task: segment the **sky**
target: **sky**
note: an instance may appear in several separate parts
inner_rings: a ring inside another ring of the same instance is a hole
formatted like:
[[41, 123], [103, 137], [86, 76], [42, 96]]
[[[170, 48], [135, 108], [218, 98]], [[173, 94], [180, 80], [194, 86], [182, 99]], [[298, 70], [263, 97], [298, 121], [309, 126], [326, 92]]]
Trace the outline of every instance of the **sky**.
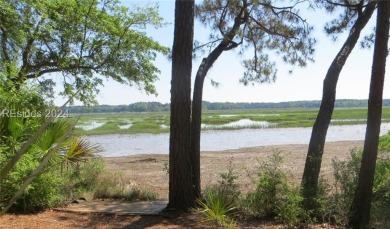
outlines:
[[[315, 11], [302, 8], [301, 14], [314, 28], [313, 34], [317, 40], [315, 48], [314, 63], [310, 63], [304, 68], [295, 67], [293, 73], [289, 73], [291, 67], [283, 63], [280, 58], [275, 60], [278, 71], [275, 83], [258, 84], [246, 86], [238, 82], [244, 71], [241, 65], [240, 58], [234, 51], [224, 52], [209, 71], [208, 78], [218, 82], [220, 87], [212, 87], [210, 80], [205, 80], [203, 100], [213, 102], [279, 102], [288, 101], [321, 100], [323, 81], [329, 66], [345, 40], [347, 34], [342, 35], [334, 42], [331, 37], [326, 36], [322, 26], [334, 17], [319, 9]], [[155, 64], [160, 70], [159, 80], [155, 82], [158, 95], [148, 95], [136, 88], [132, 88], [127, 85], [122, 85], [112, 80], [106, 80], [97, 97], [99, 104], [116, 105], [155, 101], [163, 103], [170, 103], [171, 62], [166, 57], [158, 56]], [[336, 99], [368, 99], [373, 49], [361, 49], [358, 43], [345, 65], [339, 78], [337, 89]], [[173, 43], [174, 0], [152, 1], [146, 1], [122, 0], [122, 5], [129, 6], [133, 4], [144, 5], [148, 3], [158, 2], [160, 14], [169, 25], [157, 30], [150, 28], [145, 32], [150, 36], [165, 46], [171, 47]], [[196, 20], [195, 25], [194, 40], [201, 40], [209, 35], [209, 30]], [[361, 36], [362, 37], [372, 32], [375, 24], [376, 15], [374, 14]], [[390, 80], [385, 81], [384, 98], [390, 99]], [[200, 63], [202, 56], [193, 62], [193, 71], [192, 76], [193, 80]], [[54, 103], [61, 105], [64, 100], [58, 97]]]

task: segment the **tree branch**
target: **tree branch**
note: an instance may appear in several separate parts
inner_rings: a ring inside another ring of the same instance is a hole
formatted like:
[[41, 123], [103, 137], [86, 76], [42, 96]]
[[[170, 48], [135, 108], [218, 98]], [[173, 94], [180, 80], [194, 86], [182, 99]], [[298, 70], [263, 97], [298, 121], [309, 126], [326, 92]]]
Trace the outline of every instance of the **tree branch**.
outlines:
[[356, 4], [352, 4], [350, 3], [346, 0], [344, 0], [344, 4], [331, 1], [332, 0], [324, 0], [328, 3], [332, 5], [340, 6], [349, 8], [355, 10], [361, 10], [358, 8], [363, 8], [365, 7], [370, 3], [364, 4], [364, 0], [362, 0], [358, 3]]
[[224, 7], [220, 18], [218, 27], [220, 32], [223, 35], [221, 36], [225, 36], [225, 34], [223, 30], [223, 24], [225, 20], [228, 9], [228, 7], [229, 3], [227, 3], [225, 7]]
[[[26, 77], [27, 79], [31, 79], [39, 77], [45, 74], [50, 73], [60, 72], [74, 70], [80, 69], [89, 70], [98, 71], [99, 67], [100, 66], [80, 66], [77, 64], [78, 65], [74, 65], [63, 68], [53, 68], [41, 70], [35, 73], [27, 74]], [[55, 66], [57, 66], [56, 64]]]
[[195, 51], [209, 45], [209, 44], [213, 44], [217, 42], [223, 40], [220, 38], [215, 40], [214, 40], [201, 45], [193, 48], [193, 51]]
[[10, 64], [10, 58], [7, 49], [7, 34], [6, 30], [2, 27], [0, 27], [0, 29], [2, 33], [1, 40], [1, 44], [3, 55], [7, 65], [6, 67], [8, 75], [11, 73]]
[[288, 36], [284, 34], [278, 33], [277, 31], [273, 31], [267, 28], [254, 18], [251, 16], [249, 16], [251, 20], [263, 30], [267, 33], [271, 35], [279, 36], [284, 37], [290, 39], [296, 39], [296, 37], [292, 36]]
[[83, 38], [80, 49], [78, 64], [79, 64], [80, 66], [81, 62], [83, 55], [84, 48], [87, 35], [87, 20], [86, 20], [88, 17], [94, 4], [95, 4], [95, 1], [91, 1], [91, 3], [88, 9], [88, 11], [86, 15], [85, 16], [84, 26], [83, 31]]
[[35, 40], [35, 37], [41, 25], [44, 21], [44, 18], [42, 17], [34, 29], [33, 33], [32, 33], [27, 41], [27, 43], [22, 54], [22, 66], [20, 71], [19, 72], [18, 77], [21, 82], [23, 77], [23, 76], [28, 70], [27, 68], [29, 64], [28, 61], [28, 57], [30, 53], [32, 46]]

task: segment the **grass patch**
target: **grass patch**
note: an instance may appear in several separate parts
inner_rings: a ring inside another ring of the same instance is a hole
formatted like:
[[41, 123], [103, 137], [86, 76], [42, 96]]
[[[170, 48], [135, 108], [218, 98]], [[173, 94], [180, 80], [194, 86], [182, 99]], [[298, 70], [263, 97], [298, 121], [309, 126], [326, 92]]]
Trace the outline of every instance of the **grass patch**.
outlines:
[[[251, 128], [264, 128], [263, 126], [257, 125], [230, 127], [222, 126], [224, 125], [246, 119], [257, 122], [267, 122], [271, 124], [268, 128], [283, 127], [312, 127], [318, 114], [318, 109], [306, 108], [307, 109], [265, 109], [243, 110], [203, 111], [202, 118], [202, 123], [208, 125], [217, 126], [215, 127], [206, 127], [204, 130], [210, 129], [215, 130], [233, 130]], [[162, 128], [162, 126], [170, 126], [170, 116], [169, 112], [144, 112], [142, 113], [124, 113], [102, 114], [91, 114], [83, 115], [80, 120], [78, 126], [87, 125], [94, 123], [106, 123], [102, 126], [89, 130], [85, 130], [81, 128], [77, 128], [77, 133], [85, 135], [110, 134], [116, 133], [119, 134], [128, 134], [149, 133], [156, 134], [169, 132], [169, 128]], [[331, 125], [345, 125], [366, 124], [367, 108], [335, 108]], [[390, 122], [390, 107], [384, 107], [382, 114], [383, 122]], [[123, 129], [119, 127], [127, 124], [132, 123], [131, 127]]]

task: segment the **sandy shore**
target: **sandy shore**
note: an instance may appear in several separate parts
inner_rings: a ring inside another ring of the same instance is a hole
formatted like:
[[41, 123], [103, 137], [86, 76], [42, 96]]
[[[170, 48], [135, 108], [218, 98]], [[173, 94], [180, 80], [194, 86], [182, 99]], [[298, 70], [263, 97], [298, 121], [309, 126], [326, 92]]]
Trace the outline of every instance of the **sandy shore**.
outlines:
[[[260, 164], [266, 162], [268, 158], [272, 153], [278, 151], [284, 156], [283, 170], [284, 169], [291, 174], [291, 179], [298, 182], [302, 174], [307, 152], [308, 145], [295, 144], [289, 145], [268, 146], [245, 148], [215, 152], [201, 152], [201, 170], [202, 188], [209, 186], [218, 182], [221, 173], [226, 172], [229, 161], [232, 159], [234, 170], [238, 176], [238, 182], [242, 190], [248, 190], [254, 187], [248, 174], [256, 175]], [[168, 155], [154, 154], [148, 154], [146, 155], [138, 155], [122, 157], [110, 157], [106, 158], [107, 164], [110, 171], [122, 173], [126, 182], [134, 182], [143, 187], [149, 188], [158, 193], [159, 198], [166, 199], [168, 191], [168, 176], [165, 168], [168, 162]], [[336, 142], [326, 142], [321, 173], [327, 178], [332, 178], [332, 159], [346, 160], [349, 156], [349, 151], [353, 148], [363, 146], [363, 141], [340, 141]]]

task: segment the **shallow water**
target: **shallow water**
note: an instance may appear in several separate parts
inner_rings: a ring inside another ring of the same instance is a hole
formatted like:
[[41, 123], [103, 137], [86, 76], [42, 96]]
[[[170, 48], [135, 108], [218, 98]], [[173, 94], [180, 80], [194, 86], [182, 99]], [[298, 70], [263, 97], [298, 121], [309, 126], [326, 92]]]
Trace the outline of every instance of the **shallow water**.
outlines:
[[243, 128], [248, 128], [252, 127], [261, 128], [267, 128], [272, 126], [276, 126], [276, 124], [273, 124], [266, 121], [253, 121], [249, 119], [240, 119], [240, 120], [233, 122], [228, 123], [220, 125], [216, 125], [202, 124], [201, 127], [203, 129], [214, 129], [233, 128], [238, 128], [236, 129]]
[[106, 122], [91, 121], [90, 123], [86, 124], [76, 125], [76, 128], [80, 128], [87, 131], [90, 130], [98, 128], [104, 125]]
[[[274, 145], [295, 144], [308, 144], [310, 137], [312, 128], [268, 128], [263, 129], [251, 129], [220, 131], [203, 131], [201, 138], [201, 151], [216, 151], [249, 147]], [[139, 134], [125, 135], [117, 134], [105, 135], [85, 136], [91, 142], [100, 144], [103, 149], [102, 156], [109, 157], [122, 156], [138, 154], [167, 154], [169, 151], [169, 134]], [[327, 141], [358, 140], [363, 140], [365, 135], [366, 125], [351, 125], [347, 126], [331, 126], [328, 131]], [[390, 131], [390, 123], [383, 123], [381, 127], [381, 134], [385, 134]]]

